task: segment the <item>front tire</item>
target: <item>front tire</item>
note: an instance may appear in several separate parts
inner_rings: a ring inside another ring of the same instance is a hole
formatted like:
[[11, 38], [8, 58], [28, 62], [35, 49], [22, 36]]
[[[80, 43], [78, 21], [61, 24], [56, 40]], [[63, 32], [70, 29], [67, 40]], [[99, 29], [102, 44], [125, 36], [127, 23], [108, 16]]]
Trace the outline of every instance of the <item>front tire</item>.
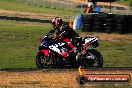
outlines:
[[50, 56], [45, 56], [44, 53], [40, 52], [39, 52], [36, 57], [36, 64], [38, 68], [51, 68], [55, 65], [54, 64], [53, 58], [48, 57]]

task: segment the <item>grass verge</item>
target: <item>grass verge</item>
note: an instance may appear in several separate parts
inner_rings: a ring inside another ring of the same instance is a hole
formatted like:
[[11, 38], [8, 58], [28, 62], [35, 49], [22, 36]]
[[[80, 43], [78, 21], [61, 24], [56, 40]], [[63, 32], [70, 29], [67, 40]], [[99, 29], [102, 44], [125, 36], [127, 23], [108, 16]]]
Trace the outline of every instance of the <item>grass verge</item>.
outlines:
[[4, 20], [0, 21], [0, 53], [0, 68], [12, 68], [21, 67], [19, 68], [28, 67], [35, 67], [35, 59], [34, 59], [38, 49], [38, 39], [46, 33], [51, 27], [47, 22], [47, 24], [37, 23], [25, 22], [7, 21]]
[[[53, 27], [48, 23], [42, 23], [34, 22], [36, 23], [30, 22], [22, 22], [2, 20], [0, 22], [0, 61], [0, 68], [25, 68], [36, 67], [35, 62], [35, 57], [38, 50], [38, 39], [41, 37], [51, 29]], [[132, 55], [131, 56], [132, 50], [132, 48], [131, 43], [125, 42], [117, 42], [105, 40], [101, 40], [100, 42], [100, 46], [97, 48], [102, 54], [104, 58], [104, 66], [108, 67], [112, 66], [112, 67], [116, 66], [117, 67], [124, 67], [122, 66], [128, 67], [132, 67], [132, 59], [131, 61]], [[128, 41], [131, 41], [131, 39], [129, 40], [128, 38]], [[121, 40], [123, 41], [122, 38]]]
[[6, 0], [0, 0], [0, 9], [10, 10], [17, 11], [25, 12], [38, 13], [47, 14], [51, 15], [49, 14], [53, 15], [52, 14], [59, 16], [57, 15], [62, 16], [69, 17], [69, 16], [73, 17], [74, 16], [78, 13], [80, 12], [78, 10], [68, 11], [70, 10], [58, 9], [49, 7], [35, 6], [31, 4], [20, 3], [14, 2], [14, 0], [13, 1], [9, 0], [10, 1]]

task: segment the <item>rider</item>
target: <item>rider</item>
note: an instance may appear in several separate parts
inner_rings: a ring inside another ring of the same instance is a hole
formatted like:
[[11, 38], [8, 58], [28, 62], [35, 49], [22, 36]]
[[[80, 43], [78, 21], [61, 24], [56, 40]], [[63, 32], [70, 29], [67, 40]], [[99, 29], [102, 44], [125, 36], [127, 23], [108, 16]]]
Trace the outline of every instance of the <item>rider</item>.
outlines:
[[[81, 45], [82, 39], [70, 26], [66, 24], [62, 24], [62, 19], [59, 17], [55, 17], [52, 21], [53, 28], [56, 30], [57, 30], [56, 36], [63, 36], [68, 39], [70, 39], [73, 45], [79, 50], [79, 48], [77, 48]], [[71, 48], [72, 48], [72, 47], [71, 46]]]
[[84, 12], [85, 13], [93, 13], [96, 6], [96, 3], [98, 3], [91, 0], [87, 0], [88, 2], [87, 6], [86, 4], [86, 8]]

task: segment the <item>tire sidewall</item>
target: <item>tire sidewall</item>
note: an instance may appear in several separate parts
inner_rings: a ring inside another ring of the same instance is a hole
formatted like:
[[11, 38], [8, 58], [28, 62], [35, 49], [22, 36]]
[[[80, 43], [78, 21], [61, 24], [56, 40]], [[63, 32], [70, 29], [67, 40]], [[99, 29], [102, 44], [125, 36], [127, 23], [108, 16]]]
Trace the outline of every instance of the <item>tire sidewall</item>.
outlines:
[[45, 54], [38, 52], [37, 56], [36, 57], [36, 64], [38, 68], [43, 68], [43, 66], [40, 62], [40, 56], [44, 55]]
[[102, 67], [103, 65], [103, 58], [100, 52], [94, 49], [91, 49], [87, 50], [87, 52], [92, 53], [94, 55], [96, 55], [98, 63], [98, 66], [96, 67]]

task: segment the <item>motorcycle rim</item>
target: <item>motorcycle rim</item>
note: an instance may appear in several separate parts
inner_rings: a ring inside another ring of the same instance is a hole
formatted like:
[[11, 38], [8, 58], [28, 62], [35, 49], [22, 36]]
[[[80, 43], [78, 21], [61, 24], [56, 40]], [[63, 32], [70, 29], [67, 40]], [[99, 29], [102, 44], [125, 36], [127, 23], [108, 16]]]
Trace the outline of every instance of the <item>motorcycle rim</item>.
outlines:
[[36, 60], [36, 63], [39, 68], [51, 68], [53, 66], [53, 62], [52, 58], [51, 58], [48, 56], [46, 56], [42, 53], [38, 53]]

